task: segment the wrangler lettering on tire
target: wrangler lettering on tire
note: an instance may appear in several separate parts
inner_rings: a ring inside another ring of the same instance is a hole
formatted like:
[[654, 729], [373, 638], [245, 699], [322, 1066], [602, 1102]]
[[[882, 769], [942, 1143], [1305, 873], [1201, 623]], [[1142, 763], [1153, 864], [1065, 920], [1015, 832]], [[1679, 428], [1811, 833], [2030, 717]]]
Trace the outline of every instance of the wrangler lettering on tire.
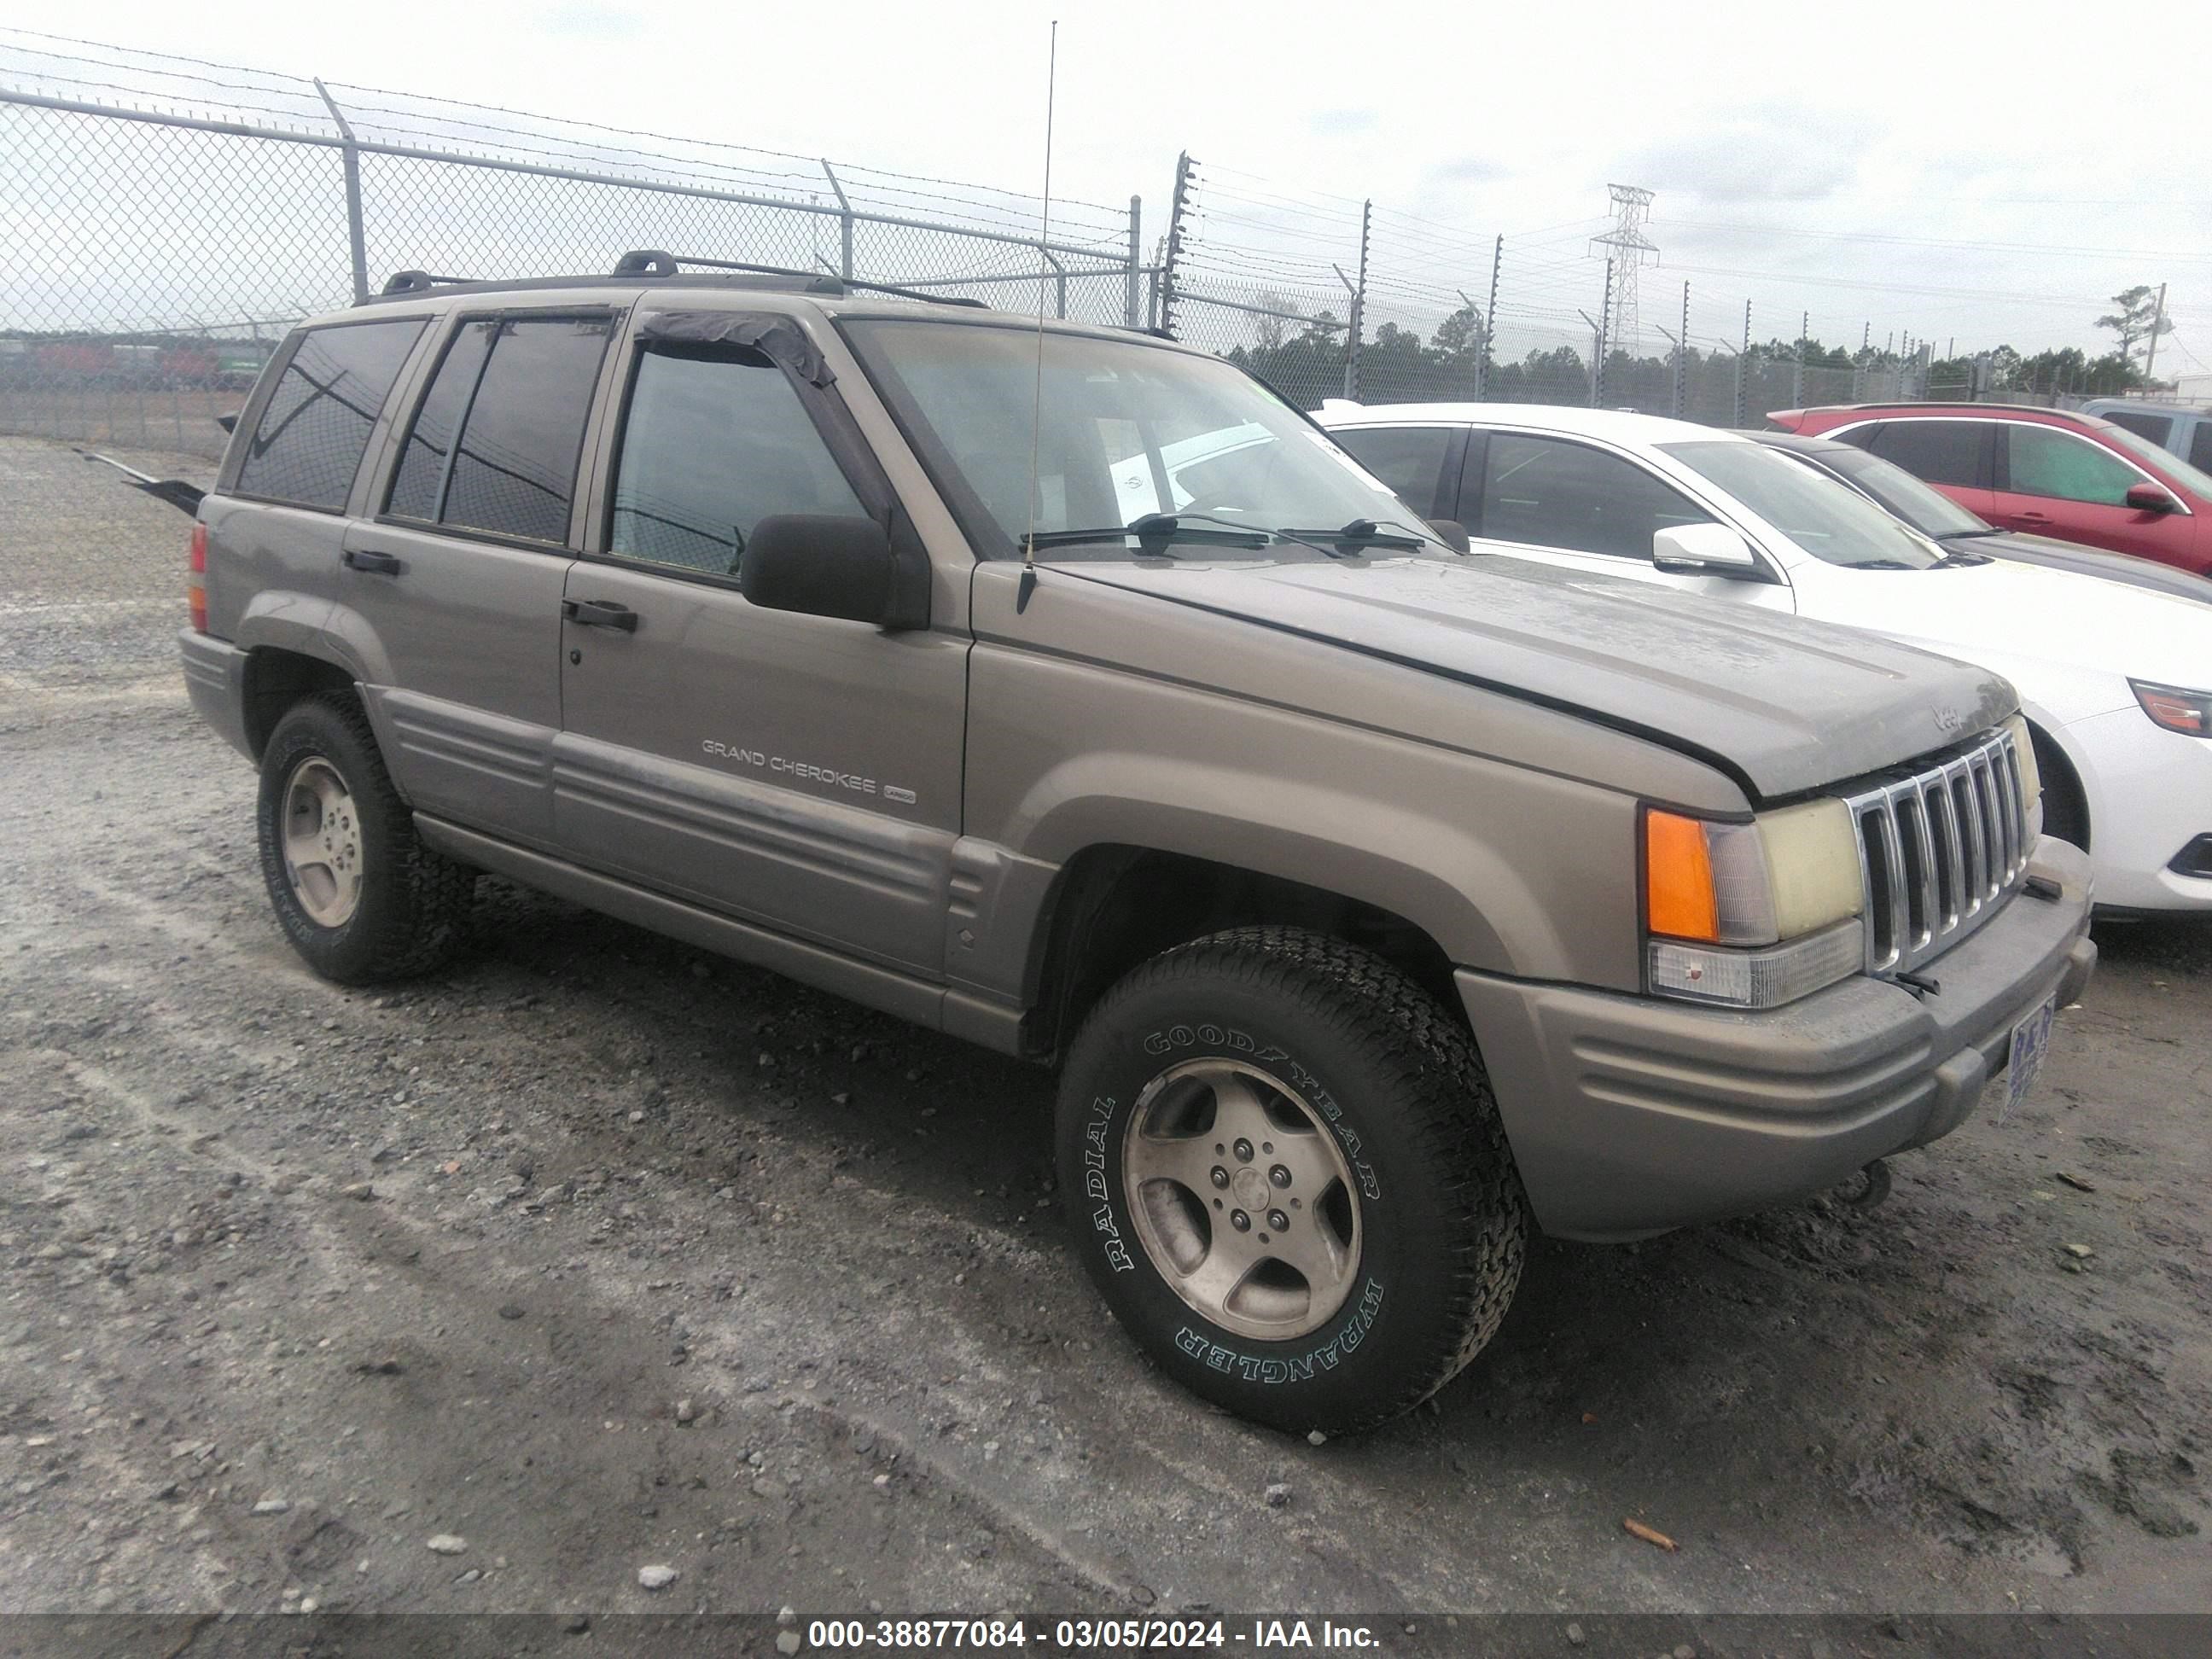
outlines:
[[1289, 927], [1226, 932], [1167, 951], [1137, 969], [1104, 996], [1075, 1041], [1063, 1080], [1059, 1127], [1062, 1175], [1087, 1267], [1116, 1316], [1171, 1376], [1231, 1409], [1288, 1431], [1361, 1429], [1403, 1412], [1447, 1382], [1495, 1332], [1518, 1278], [1527, 1232], [1523, 1201], [1488, 1087], [1466, 1033], [1425, 991], [1378, 957], [1326, 936]]

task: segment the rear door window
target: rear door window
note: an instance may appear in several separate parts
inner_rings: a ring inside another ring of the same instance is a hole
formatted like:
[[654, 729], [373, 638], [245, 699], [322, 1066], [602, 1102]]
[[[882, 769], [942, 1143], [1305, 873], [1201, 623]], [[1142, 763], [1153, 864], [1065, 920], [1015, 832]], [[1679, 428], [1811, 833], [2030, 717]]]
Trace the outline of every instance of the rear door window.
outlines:
[[239, 493], [301, 506], [335, 511], [343, 507], [377, 417], [404, 362], [426, 324], [416, 318], [329, 325], [305, 331], [270, 396], [241, 462], [234, 487]]
[[607, 550], [618, 556], [716, 574], [738, 575], [746, 540], [761, 518], [786, 514], [861, 516], [866, 512], [783, 371], [765, 356], [747, 348], [714, 345], [654, 347], [640, 354], [619, 453]]
[[542, 542], [565, 542], [584, 431], [612, 324], [605, 316], [472, 319], [455, 336], [419, 410], [395, 478], [387, 510], [395, 515]]
[[1991, 422], [1972, 420], [1907, 419], [1883, 422], [1864, 447], [1929, 483], [1970, 488], [1989, 488], [1988, 454]]
[[1449, 516], [1444, 491], [1456, 483], [1456, 467], [1453, 465], [1460, 435], [1457, 428], [1437, 427], [1394, 427], [1341, 429], [1331, 434], [1342, 447], [1424, 517]]
[[1660, 529], [1710, 521], [1710, 515], [1656, 477], [1627, 459], [1575, 442], [1504, 431], [1492, 431], [1487, 447], [1480, 510], [1481, 535], [1486, 538], [1650, 562], [1655, 534]]
[[2124, 506], [2127, 489], [2145, 479], [2134, 467], [2093, 442], [2057, 428], [2022, 422], [2008, 425], [2008, 483], [2010, 492], [2092, 504]]
[[2188, 459], [2191, 465], [2203, 471], [2212, 471], [2212, 419], [2199, 418], [2194, 423]]
[[2172, 435], [2173, 422], [2171, 416], [2132, 410], [2106, 409], [2098, 411], [2101, 418], [2136, 434], [2154, 444], [2165, 447]]

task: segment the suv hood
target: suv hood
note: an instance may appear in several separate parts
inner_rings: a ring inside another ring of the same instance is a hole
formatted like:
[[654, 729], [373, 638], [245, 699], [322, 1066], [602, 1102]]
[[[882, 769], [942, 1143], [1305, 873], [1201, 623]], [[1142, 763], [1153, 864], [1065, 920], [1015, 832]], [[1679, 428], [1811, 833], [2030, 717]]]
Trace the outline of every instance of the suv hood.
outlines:
[[1907, 762], [1999, 722], [2017, 707], [2014, 690], [1999, 675], [1860, 632], [1498, 556], [1476, 555], [1463, 564], [1411, 558], [1352, 562], [1145, 566], [1088, 562], [1059, 567], [1064, 573], [1334, 644], [1590, 717], [1708, 761], [1764, 800], [1795, 795]]

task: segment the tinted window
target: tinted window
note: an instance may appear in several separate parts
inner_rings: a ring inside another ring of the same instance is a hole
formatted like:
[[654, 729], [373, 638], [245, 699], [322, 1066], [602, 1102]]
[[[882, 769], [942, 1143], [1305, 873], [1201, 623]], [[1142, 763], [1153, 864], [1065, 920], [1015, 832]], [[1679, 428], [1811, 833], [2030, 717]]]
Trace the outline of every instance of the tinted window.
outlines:
[[429, 390], [407, 445], [389, 505], [394, 514], [543, 541], [565, 540], [584, 427], [611, 325], [605, 318], [513, 318], [469, 323], [457, 337]]
[[1882, 424], [1867, 447], [1872, 453], [1929, 483], [1969, 487], [1987, 487], [1982, 459], [1989, 423], [1976, 420], [1895, 420]]
[[452, 341], [418, 409], [388, 501], [387, 510], [394, 514], [421, 520], [435, 520], [444, 489], [447, 460], [455, 435], [474, 392], [498, 324], [488, 321], [467, 324]]
[[2009, 487], [2012, 492], [2094, 504], [2124, 505], [2126, 490], [2143, 479], [2134, 468], [2089, 441], [2055, 428], [2015, 422], [2008, 426]]
[[866, 513], [787, 378], [769, 359], [741, 348], [654, 349], [640, 356], [625, 425], [614, 495], [609, 550], [629, 557], [735, 575], [746, 538], [760, 518], [781, 514], [860, 515]]
[[1364, 465], [1425, 517], [1437, 514], [1444, 482], [1443, 474], [1453, 448], [1451, 429], [1439, 428], [1377, 428], [1335, 431], [1334, 438]]
[[2212, 419], [2200, 419], [2195, 423], [2188, 459], [2191, 465], [2199, 469], [2212, 471]]
[[1625, 459], [1578, 444], [1495, 430], [1489, 436], [1482, 499], [1482, 534], [1489, 538], [1647, 561], [1652, 557], [1654, 533], [1660, 529], [1708, 520], [1709, 515], [1645, 470]]
[[2099, 411], [2102, 418], [2136, 434], [2158, 445], [2165, 446], [2172, 434], [2172, 422], [2170, 416], [2127, 410], [2106, 409]]
[[416, 319], [329, 326], [307, 331], [276, 386], [240, 466], [235, 488], [244, 493], [331, 510], [343, 507], [380, 406], [425, 323]]

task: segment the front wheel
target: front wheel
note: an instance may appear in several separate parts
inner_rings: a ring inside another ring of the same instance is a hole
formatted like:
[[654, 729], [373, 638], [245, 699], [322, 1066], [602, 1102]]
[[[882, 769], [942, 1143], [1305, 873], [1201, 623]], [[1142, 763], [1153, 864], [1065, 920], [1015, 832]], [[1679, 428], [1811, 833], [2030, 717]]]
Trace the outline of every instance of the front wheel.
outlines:
[[1163, 1368], [1199, 1394], [1252, 1419], [1294, 1432], [1365, 1429], [1411, 1408], [1455, 1376], [1494, 1334], [1518, 1280], [1526, 1241], [1525, 1205], [1486, 1080], [1467, 1034], [1424, 989], [1375, 955], [1305, 930], [1268, 927], [1220, 933], [1165, 952], [1134, 970], [1101, 1000], [1074, 1042], [1060, 1088], [1057, 1127], [1061, 1181], [1086, 1267], [1115, 1315]]

